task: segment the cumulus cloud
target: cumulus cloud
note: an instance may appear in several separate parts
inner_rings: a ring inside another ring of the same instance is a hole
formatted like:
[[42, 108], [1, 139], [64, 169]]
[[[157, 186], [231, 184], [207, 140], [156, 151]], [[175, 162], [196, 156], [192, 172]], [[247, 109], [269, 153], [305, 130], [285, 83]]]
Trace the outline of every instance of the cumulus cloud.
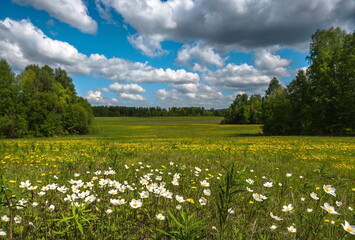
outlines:
[[203, 79], [207, 82], [213, 85], [235, 90], [246, 91], [246, 90], [251, 91], [257, 92], [261, 89], [263, 89], [267, 87], [270, 81], [273, 76], [268, 75], [253, 66], [247, 64], [237, 65], [232, 63], [228, 63], [225, 68], [219, 69], [215, 71], [210, 71], [203, 75]]
[[188, 72], [183, 69], [175, 70], [150, 67], [147, 63], [133, 62], [118, 58], [107, 58], [103, 55], [97, 54], [92, 54], [88, 56], [79, 52], [75, 47], [66, 42], [55, 40], [48, 37], [39, 29], [34, 26], [30, 21], [26, 20], [17, 21], [7, 18], [0, 22], [0, 58], [6, 59], [16, 70], [22, 70], [26, 65], [31, 64], [48, 65], [54, 67], [60, 67], [66, 69], [70, 74], [84, 75], [101, 76], [114, 81], [121, 81], [145, 83], [173, 83], [177, 84], [190, 83], [195, 83], [199, 81], [199, 76], [195, 73]]
[[122, 93], [120, 93], [120, 97], [126, 99], [137, 101], [142, 101], [147, 100], [144, 97], [138, 94]]
[[[231, 45], [239, 48], [250, 49], [257, 47], [264, 47], [277, 44], [281, 46], [293, 46], [306, 42], [315, 30], [337, 26], [345, 27], [351, 31], [355, 28], [355, 0], [316, 0], [312, 1], [306, 0], [263, 0], [259, 1], [251, 0], [216, 0], [212, 1], [198, 0], [171, 0], [167, 1], [155, 0], [100, 0], [104, 6], [113, 8], [118, 13], [122, 15], [126, 23], [130, 24], [137, 32], [136, 39], [145, 38], [151, 38], [163, 40], [173, 40], [181, 42], [188, 42], [201, 39], [208, 43], [222, 46]], [[145, 47], [151, 47], [153, 52], [157, 49], [160, 51], [158, 43]]]
[[110, 85], [109, 88], [112, 92], [117, 92], [134, 93], [143, 93], [147, 91], [141, 87], [137, 84], [120, 84], [116, 82], [116, 83]]
[[[214, 65], [212, 66], [222, 67], [224, 64], [224, 60], [219, 54], [215, 52], [213, 48], [204, 44], [200, 42], [197, 42], [193, 44], [186, 44], [179, 50], [178, 55], [176, 59], [176, 62], [180, 65], [186, 65], [195, 70], [198, 70], [205, 71], [203, 67]], [[196, 60], [199, 63], [192, 62], [192, 61]]]
[[283, 59], [278, 55], [273, 55], [269, 50], [263, 49], [261, 50], [257, 50], [255, 54], [255, 60], [254, 62], [255, 66], [260, 68], [269, 70], [287, 66], [291, 64], [291, 61], [287, 60], [288, 59]]
[[111, 105], [118, 104], [118, 99], [114, 98], [109, 99], [104, 96], [101, 91], [95, 91], [89, 90], [91, 91], [88, 91], [85, 97], [89, 102], [95, 105]]
[[88, 11], [85, 3], [81, 0], [49, 0], [51, 1], [45, 0], [12, 0], [16, 3], [22, 5], [29, 5], [39, 10], [43, 10], [49, 13], [49, 15], [60, 20], [61, 21], [70, 25], [75, 28], [79, 29], [81, 32], [93, 34], [97, 32], [97, 23], [88, 15]]
[[217, 106], [221, 106], [225, 107], [230, 104], [230, 100], [228, 96], [224, 96], [218, 88], [199, 83], [199, 84], [187, 86], [175, 85], [171, 85], [171, 89], [159, 89], [155, 94], [155, 98], [161, 103], [166, 106], [181, 106], [179, 107], [188, 106], [202, 106], [206, 108], [213, 108]]

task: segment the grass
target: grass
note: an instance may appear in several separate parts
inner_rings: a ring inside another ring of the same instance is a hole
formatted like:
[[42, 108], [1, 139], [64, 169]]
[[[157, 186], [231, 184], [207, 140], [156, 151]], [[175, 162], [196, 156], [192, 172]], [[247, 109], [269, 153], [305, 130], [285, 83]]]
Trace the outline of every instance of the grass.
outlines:
[[[261, 136], [259, 125], [219, 125], [220, 117], [176, 117], [170, 118], [96, 118], [100, 132], [94, 135], [53, 138], [0, 140], [0, 171], [4, 179], [0, 188], [0, 216], [11, 216], [12, 222], [0, 221], [0, 229], [14, 239], [322, 239], [351, 239], [352, 235], [341, 227], [345, 220], [352, 225], [355, 221], [355, 186], [355, 139], [350, 137]], [[328, 213], [320, 207], [329, 202], [341, 215]], [[24, 180], [29, 180], [32, 186], [38, 186], [33, 190], [18, 187]], [[336, 196], [326, 193], [323, 185], [332, 185], [336, 190]], [[134, 209], [129, 203], [135, 199], [142, 199], [142, 206]], [[290, 204], [295, 208], [291, 212], [282, 212], [283, 207]], [[115, 200], [124, 199], [126, 204], [116, 205], [111, 202]], [[270, 217], [270, 211], [284, 220], [278, 221]], [[22, 217], [21, 224], [12, 220], [17, 215]], [[76, 192], [75, 201], [64, 200]], [[64, 185], [68, 190], [64, 194], [57, 189]], [[320, 200], [315, 200], [309, 195], [316, 192]], [[148, 191], [149, 198], [142, 198], [142, 191]], [[287, 229], [292, 225], [297, 229], [294, 234]], [[165, 219], [160, 221], [156, 217], [160, 212]], [[55, 183], [56, 190], [45, 190]], [[181, 203], [175, 198], [180, 195], [185, 201]], [[256, 193], [268, 197], [261, 201]], [[267, 182], [272, 182], [271, 189], [263, 185]], [[86, 192], [87, 196], [81, 198], [77, 195]], [[246, 179], [252, 179], [255, 183], [249, 184]], [[115, 188], [118, 194], [108, 193]], [[171, 199], [166, 196], [166, 192], [172, 193]], [[205, 179], [209, 186], [201, 184]], [[274, 230], [269, 229], [273, 225], [278, 227]], [[85, 202], [86, 197], [93, 199]], [[42, 197], [38, 192], [45, 192]], [[34, 201], [39, 206], [33, 206]], [[287, 177], [288, 172], [293, 176]]]

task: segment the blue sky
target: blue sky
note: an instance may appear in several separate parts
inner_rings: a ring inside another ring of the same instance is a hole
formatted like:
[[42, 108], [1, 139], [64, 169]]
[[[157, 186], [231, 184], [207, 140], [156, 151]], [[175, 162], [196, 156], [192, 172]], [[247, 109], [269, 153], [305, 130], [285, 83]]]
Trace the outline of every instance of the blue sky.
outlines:
[[165, 107], [180, 106], [202, 106], [206, 108], [227, 108], [239, 92], [263, 94], [271, 78], [275, 76], [285, 85], [292, 80], [299, 69], [307, 67], [306, 57], [311, 36], [317, 29], [325, 29], [338, 26], [348, 31], [354, 31], [355, 15], [355, 0], [262, 0], [258, 1], [248, 0], [68, 0], [2, 0], [0, 10], [0, 58], [5, 58], [16, 72], [21, 72], [27, 64], [49, 65], [54, 68], [59, 67], [66, 69], [72, 78], [78, 93], [94, 105], [157, 106]]

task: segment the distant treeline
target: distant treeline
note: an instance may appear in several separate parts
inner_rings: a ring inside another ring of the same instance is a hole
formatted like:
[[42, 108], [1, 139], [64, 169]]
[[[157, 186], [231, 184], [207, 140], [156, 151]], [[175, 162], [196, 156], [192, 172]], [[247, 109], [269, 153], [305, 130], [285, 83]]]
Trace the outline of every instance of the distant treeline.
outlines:
[[226, 112], [223, 123], [263, 123], [263, 133], [273, 135], [286, 135], [290, 134], [297, 135], [301, 134], [310, 135], [355, 135], [355, 33], [348, 34], [339, 28], [331, 28], [327, 30], [318, 30], [312, 37], [308, 59], [310, 66], [306, 71], [300, 70], [295, 78], [286, 87], [282, 86], [276, 77], [272, 79], [264, 96], [257, 95], [253, 95], [249, 98], [246, 94], [238, 95]]
[[223, 116], [224, 114], [223, 110], [214, 110], [216, 109], [207, 110], [202, 107], [172, 107], [167, 109], [158, 107], [137, 107], [115, 106], [93, 106], [92, 109], [95, 117], [165, 117], [200, 116]]
[[93, 113], [90, 104], [83, 98], [77, 96], [72, 80], [67, 74], [65, 70], [58, 68], [54, 70], [48, 66], [40, 67], [36, 65], [30, 65], [26, 67], [24, 71], [17, 75], [12, 71], [8, 63], [4, 60], [0, 60], [0, 137], [5, 137], [9, 138], [29, 136], [37, 137], [48, 136], [74, 134], [85, 134], [90, 132], [92, 128]]

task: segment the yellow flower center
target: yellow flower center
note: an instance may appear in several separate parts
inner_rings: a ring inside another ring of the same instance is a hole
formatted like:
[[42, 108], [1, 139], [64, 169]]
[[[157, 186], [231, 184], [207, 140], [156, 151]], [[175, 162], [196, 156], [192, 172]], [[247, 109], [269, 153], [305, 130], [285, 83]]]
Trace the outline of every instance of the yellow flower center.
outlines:
[[347, 231], [351, 233], [355, 232], [353, 228], [349, 227], [347, 227], [346, 230]]

